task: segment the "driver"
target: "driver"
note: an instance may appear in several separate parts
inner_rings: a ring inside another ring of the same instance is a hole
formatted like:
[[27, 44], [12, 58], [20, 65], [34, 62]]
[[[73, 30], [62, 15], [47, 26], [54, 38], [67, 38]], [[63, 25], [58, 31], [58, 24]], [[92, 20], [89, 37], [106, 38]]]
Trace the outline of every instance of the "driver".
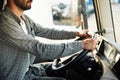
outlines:
[[[36, 56], [39, 56], [40, 62], [43, 61], [54, 60], [55, 58], [62, 57], [72, 54], [80, 50], [85, 49], [92, 50], [96, 47], [97, 43], [98, 42], [91, 38], [85, 39], [81, 41], [75, 41], [67, 43], [53, 44], [43, 43], [40, 41], [35, 39], [35, 36], [43, 37], [51, 39], [71, 39], [77, 37], [75, 36], [81, 37], [82, 36], [86, 37], [86, 38], [90, 36], [87, 34], [82, 34], [79, 32], [57, 31], [59, 30], [43, 28], [41, 25], [37, 24], [34, 22], [27, 16], [23, 14], [24, 11], [29, 9], [31, 8], [32, 0], [7, 0], [7, 5], [6, 5], [4, 10], [0, 12], [0, 80], [38, 80], [64, 80], [63, 78], [49, 77], [47, 75], [45, 71], [46, 68], [49, 63], [44, 64], [42, 63], [37, 64], [33, 64], [34, 61]], [[84, 32], [86, 33], [86, 30], [82, 32]]]

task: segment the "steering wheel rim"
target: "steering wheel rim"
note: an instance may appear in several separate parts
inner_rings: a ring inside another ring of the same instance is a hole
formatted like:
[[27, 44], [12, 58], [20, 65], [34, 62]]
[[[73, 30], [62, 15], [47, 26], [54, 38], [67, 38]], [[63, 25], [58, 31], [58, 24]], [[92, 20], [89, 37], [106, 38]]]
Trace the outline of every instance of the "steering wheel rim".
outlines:
[[80, 50], [82, 51], [78, 51], [75, 55], [74, 53], [72, 56], [61, 62], [61, 59], [59, 58], [54, 60], [52, 65], [52, 69], [55, 70], [57, 70], [65, 68], [75, 62], [81, 59], [86, 55], [88, 55], [86, 54], [90, 51], [88, 50]]
[[[88, 51], [89, 52], [91, 51], [83, 49], [82, 50], [77, 52], [78, 54], [73, 55], [62, 62], [59, 62], [62, 60], [59, 58], [54, 60], [52, 66], [53, 71], [54, 70], [58, 70], [62, 68], [64, 68], [73, 63], [77, 61], [78, 60], [82, 59], [83, 57], [87, 55]], [[92, 36], [95, 40], [97, 37], [95, 32]], [[80, 40], [81, 40], [81, 38], [80, 38], [75, 41]]]

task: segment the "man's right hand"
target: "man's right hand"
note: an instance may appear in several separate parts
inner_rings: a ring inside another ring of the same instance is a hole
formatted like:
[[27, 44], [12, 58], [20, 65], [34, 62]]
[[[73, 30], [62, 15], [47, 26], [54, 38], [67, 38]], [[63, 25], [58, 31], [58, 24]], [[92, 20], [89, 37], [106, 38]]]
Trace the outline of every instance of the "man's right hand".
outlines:
[[96, 40], [92, 38], [90, 38], [82, 40], [83, 44], [83, 49], [89, 50], [92, 51], [95, 49], [98, 43]]

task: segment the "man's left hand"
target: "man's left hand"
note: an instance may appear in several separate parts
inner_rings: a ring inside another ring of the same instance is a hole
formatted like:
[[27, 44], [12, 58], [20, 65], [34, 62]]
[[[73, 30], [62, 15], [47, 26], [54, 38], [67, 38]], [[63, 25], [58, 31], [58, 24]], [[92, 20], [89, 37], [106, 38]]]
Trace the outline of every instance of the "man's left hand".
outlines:
[[80, 32], [76, 32], [76, 36], [81, 38], [82, 40], [85, 39], [93, 37], [89, 34], [88, 35], [88, 30], [86, 29], [84, 30], [83, 30]]

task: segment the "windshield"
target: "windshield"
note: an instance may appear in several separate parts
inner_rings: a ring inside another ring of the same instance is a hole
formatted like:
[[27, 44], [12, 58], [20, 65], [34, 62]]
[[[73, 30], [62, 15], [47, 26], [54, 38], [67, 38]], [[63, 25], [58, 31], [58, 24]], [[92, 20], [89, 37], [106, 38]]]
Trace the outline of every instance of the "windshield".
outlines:
[[120, 37], [119, 39], [120, 34], [119, 36], [120, 24], [120, 0], [111, 0], [111, 4], [113, 16], [113, 20], [114, 24], [115, 32], [116, 41], [119, 42], [120, 42]]
[[[34, 21], [40, 24], [45, 27], [61, 29], [73, 30], [80, 29], [89, 29], [90, 32], [95, 32], [99, 30], [103, 30], [103, 31], [102, 35], [109, 40], [114, 41], [120, 42], [120, 38], [118, 36], [119, 31], [118, 30], [120, 25], [118, 19], [119, 21], [120, 15], [120, 0], [110, 0], [110, 3], [109, 0], [102, 1], [96, 0], [45, 0], [43, 1], [39, 0], [35, 0], [32, 5], [32, 9], [25, 12], [25, 14], [29, 15]], [[110, 4], [111, 2], [111, 6]]]

